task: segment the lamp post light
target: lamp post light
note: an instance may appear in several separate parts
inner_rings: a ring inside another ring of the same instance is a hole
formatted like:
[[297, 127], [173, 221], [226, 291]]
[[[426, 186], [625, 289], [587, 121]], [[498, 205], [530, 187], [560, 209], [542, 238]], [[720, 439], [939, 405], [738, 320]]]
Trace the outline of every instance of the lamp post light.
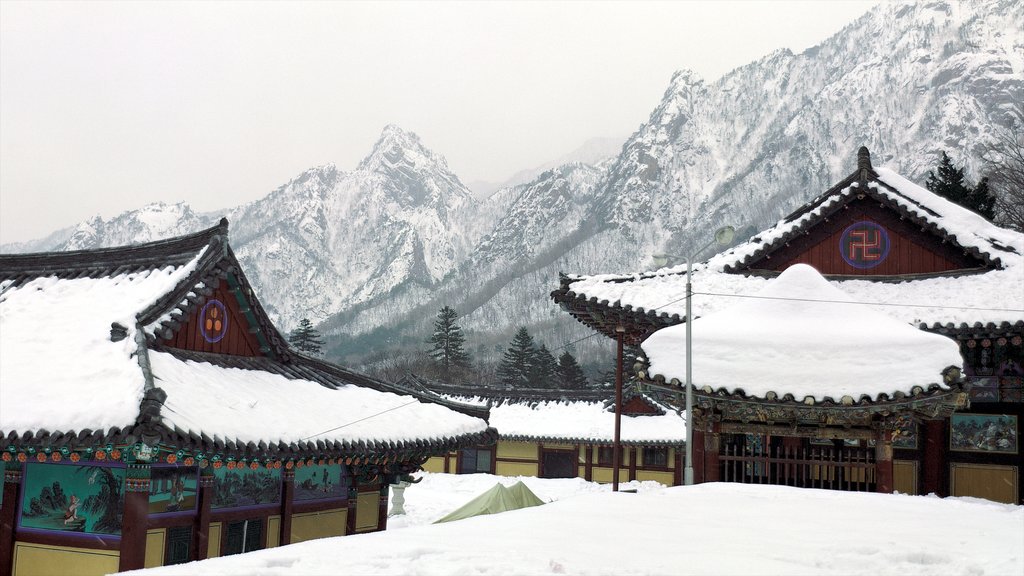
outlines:
[[[724, 226], [716, 231], [713, 239], [696, 251], [686, 257], [687, 267], [686, 296], [685, 294], [686, 308], [685, 314], [686, 322], [686, 376], [685, 391], [686, 437], [684, 477], [684, 485], [690, 486], [694, 483], [692, 459], [693, 461], [692, 438], [693, 427], [692, 406], [693, 398], [692, 363], [692, 260], [713, 244], [721, 246], [727, 246], [731, 244], [735, 235], [735, 229], [730, 226]], [[653, 256], [656, 264], [662, 260], [666, 263], [673, 258], [671, 255], [660, 254]]]

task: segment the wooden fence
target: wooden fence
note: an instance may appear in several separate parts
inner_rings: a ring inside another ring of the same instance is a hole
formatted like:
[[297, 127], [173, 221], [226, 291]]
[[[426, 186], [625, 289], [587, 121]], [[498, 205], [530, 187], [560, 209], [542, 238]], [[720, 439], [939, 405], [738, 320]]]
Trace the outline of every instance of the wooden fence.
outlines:
[[721, 481], [754, 484], [765, 484], [850, 491], [875, 491], [876, 472], [873, 448], [853, 447], [840, 448], [825, 446], [798, 447], [743, 446], [726, 444], [719, 456]]

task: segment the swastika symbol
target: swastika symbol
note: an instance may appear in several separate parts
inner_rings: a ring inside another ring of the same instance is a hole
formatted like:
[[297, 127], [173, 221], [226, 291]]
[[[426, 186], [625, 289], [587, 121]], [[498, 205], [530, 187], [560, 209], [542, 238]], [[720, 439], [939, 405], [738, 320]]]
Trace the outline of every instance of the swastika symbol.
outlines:
[[879, 260], [882, 256], [881, 251], [882, 245], [881, 236], [877, 230], [855, 230], [850, 233], [850, 240], [848, 244], [849, 255], [849, 259], [860, 261], [870, 261]]
[[840, 254], [846, 263], [855, 268], [862, 269], [874, 268], [887, 258], [890, 248], [890, 239], [886, 230], [877, 223], [870, 221], [859, 221], [846, 228], [841, 237], [839, 248]]

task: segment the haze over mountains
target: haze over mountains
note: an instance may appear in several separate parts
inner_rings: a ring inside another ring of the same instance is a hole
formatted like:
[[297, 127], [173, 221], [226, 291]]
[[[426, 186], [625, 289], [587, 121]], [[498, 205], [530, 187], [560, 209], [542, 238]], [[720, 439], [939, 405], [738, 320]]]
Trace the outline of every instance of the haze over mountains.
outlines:
[[[1024, 96], [1024, 4], [1013, 0], [993, 0], [982, 3], [936, 2], [880, 5], [823, 43], [798, 55], [782, 49], [709, 82], [688, 71], [677, 72], [647, 121], [605, 161], [562, 163], [480, 199], [415, 134], [390, 125], [364, 160], [349, 172], [332, 165], [311, 168], [261, 199], [227, 211], [233, 245], [268, 310], [284, 331], [310, 317], [330, 338], [332, 356], [352, 361], [395, 348], [422, 348], [437, 308], [449, 303], [461, 314], [471, 351], [477, 358], [500, 355], [516, 326], [525, 325], [551, 349], [590, 333], [549, 301], [559, 273], [629, 272], [648, 268], [652, 252], [687, 253], [721, 224], [762, 230], [854, 169], [857, 147], [868, 146], [874, 161], [922, 183], [944, 149], [976, 180], [982, 166], [981, 147], [991, 140], [991, 126], [1009, 123], [1008, 106]], [[197, 214], [184, 204], [156, 204], [103, 220], [98, 217], [39, 241], [5, 246], [4, 251], [77, 249], [139, 242], [196, 231], [226, 214]], [[576, 345], [585, 356], [611, 352], [611, 345], [600, 337]]]

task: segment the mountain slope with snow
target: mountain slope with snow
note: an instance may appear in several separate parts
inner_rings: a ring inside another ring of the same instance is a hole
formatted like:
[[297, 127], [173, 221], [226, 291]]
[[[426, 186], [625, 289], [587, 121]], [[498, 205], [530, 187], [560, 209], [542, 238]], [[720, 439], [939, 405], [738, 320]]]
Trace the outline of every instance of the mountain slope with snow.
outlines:
[[[749, 231], [766, 228], [855, 169], [857, 147], [869, 146], [874, 161], [922, 184], [944, 150], [976, 181], [982, 170], [981, 150], [991, 139], [992, 127], [1009, 123], [1008, 106], [1024, 96], [1024, 4], [1010, 0], [976, 2], [883, 3], [819, 45], [797, 55], [782, 49], [709, 82], [688, 71], [677, 72], [649, 117], [611, 159], [597, 165], [570, 163], [545, 171], [528, 182], [503, 188], [481, 202], [417, 136], [389, 125], [366, 159], [348, 173], [331, 165], [310, 169], [263, 198], [229, 211], [233, 244], [273, 318], [287, 331], [305, 316], [322, 325], [339, 356], [403, 346], [421, 348], [436, 310], [445, 303], [456, 308], [476, 353], [496, 357], [517, 325], [525, 325], [551, 348], [590, 333], [549, 302], [559, 272], [626, 272], [647, 268], [653, 252], [687, 255], [724, 222]], [[93, 219], [72, 230], [56, 231], [46, 243], [24, 243], [11, 249], [70, 249], [137, 242], [198, 230], [222, 215], [198, 214], [180, 204], [150, 206], [107, 220]], [[576, 347], [606, 356], [608, 344], [598, 337]]]

